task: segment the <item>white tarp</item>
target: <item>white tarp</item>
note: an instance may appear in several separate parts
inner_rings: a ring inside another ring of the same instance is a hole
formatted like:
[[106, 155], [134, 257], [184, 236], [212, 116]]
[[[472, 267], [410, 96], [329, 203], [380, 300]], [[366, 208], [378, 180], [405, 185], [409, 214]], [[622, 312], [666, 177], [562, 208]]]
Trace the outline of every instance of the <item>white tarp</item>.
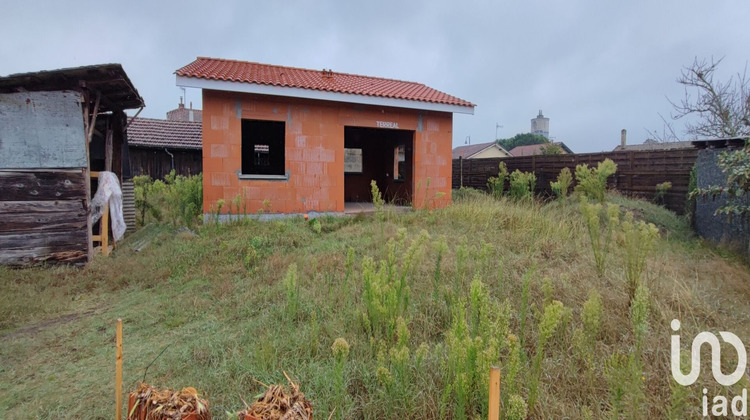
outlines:
[[97, 222], [101, 217], [104, 211], [105, 205], [109, 202], [109, 217], [111, 221], [113, 236], [116, 241], [122, 238], [126, 230], [126, 225], [123, 217], [122, 204], [123, 206], [122, 193], [118, 178], [113, 172], [103, 171], [99, 173], [97, 192], [91, 201], [92, 217], [92, 224]]

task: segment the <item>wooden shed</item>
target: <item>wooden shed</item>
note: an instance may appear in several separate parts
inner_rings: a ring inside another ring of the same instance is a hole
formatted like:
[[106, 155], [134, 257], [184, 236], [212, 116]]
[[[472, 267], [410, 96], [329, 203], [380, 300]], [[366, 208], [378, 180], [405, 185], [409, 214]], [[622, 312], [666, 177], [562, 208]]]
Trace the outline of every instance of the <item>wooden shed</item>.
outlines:
[[126, 132], [127, 118], [123, 110], [144, 107], [144, 102], [119, 63], [11, 75], [0, 79], [0, 264], [22, 266], [41, 262], [83, 264], [91, 260], [93, 253], [90, 199], [96, 190], [96, 172], [106, 170], [114, 172], [120, 181], [130, 177]]

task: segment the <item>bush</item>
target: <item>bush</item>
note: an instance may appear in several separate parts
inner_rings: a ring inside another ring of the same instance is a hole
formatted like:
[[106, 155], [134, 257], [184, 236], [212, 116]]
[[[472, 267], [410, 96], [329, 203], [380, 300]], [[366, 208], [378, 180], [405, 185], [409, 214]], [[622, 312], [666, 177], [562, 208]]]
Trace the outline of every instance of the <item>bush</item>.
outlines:
[[188, 177], [176, 175], [174, 170], [166, 176], [164, 181], [151, 179], [149, 175], [141, 175], [133, 178], [134, 185], [135, 205], [137, 212], [137, 222], [141, 227], [151, 222], [161, 222], [166, 219], [176, 225], [191, 227], [199, 220], [203, 205], [202, 174]]
[[575, 175], [577, 183], [574, 191], [599, 202], [604, 202], [606, 198], [606, 186], [608, 177], [616, 173], [617, 165], [610, 159], [606, 159], [598, 164], [596, 168], [589, 168], [587, 164], [576, 165]]
[[666, 194], [671, 187], [672, 187], [672, 183], [668, 181], [655, 185], [655, 190], [654, 201], [656, 204], [663, 205]]
[[572, 176], [571, 172], [569, 168], [565, 167], [559, 172], [556, 182], [551, 182], [550, 185], [553, 192], [558, 198], [563, 199], [567, 196], [570, 186], [572, 182]]
[[495, 198], [499, 198], [503, 195], [505, 186], [506, 179], [508, 178], [508, 174], [507, 167], [505, 162], [500, 162], [498, 176], [489, 178], [487, 185], [489, 193]]
[[535, 188], [536, 178], [534, 173], [521, 172], [520, 170], [515, 170], [510, 176], [510, 194], [512, 198], [519, 200], [533, 197], [533, 193]]

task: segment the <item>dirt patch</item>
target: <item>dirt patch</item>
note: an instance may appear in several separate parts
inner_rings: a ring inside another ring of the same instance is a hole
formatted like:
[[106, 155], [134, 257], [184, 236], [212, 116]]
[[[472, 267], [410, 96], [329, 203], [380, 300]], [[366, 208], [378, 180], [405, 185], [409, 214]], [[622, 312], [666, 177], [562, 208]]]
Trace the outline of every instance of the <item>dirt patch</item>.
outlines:
[[69, 314], [42, 321], [28, 327], [22, 328], [0, 336], [0, 340], [12, 339], [24, 334], [36, 334], [43, 330], [59, 325], [68, 323], [79, 319], [85, 317], [93, 315], [96, 311], [96, 309], [92, 309], [82, 312]]

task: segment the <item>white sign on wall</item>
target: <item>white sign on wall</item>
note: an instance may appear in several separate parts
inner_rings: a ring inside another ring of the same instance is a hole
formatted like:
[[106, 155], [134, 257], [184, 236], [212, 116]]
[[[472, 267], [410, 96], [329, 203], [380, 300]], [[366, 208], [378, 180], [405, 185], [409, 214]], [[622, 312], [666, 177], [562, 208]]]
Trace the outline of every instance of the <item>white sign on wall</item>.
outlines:
[[380, 128], [398, 129], [399, 127], [397, 122], [387, 121], [376, 121], [376, 125]]
[[362, 149], [348, 148], [344, 148], [344, 155], [345, 173], [362, 173]]

